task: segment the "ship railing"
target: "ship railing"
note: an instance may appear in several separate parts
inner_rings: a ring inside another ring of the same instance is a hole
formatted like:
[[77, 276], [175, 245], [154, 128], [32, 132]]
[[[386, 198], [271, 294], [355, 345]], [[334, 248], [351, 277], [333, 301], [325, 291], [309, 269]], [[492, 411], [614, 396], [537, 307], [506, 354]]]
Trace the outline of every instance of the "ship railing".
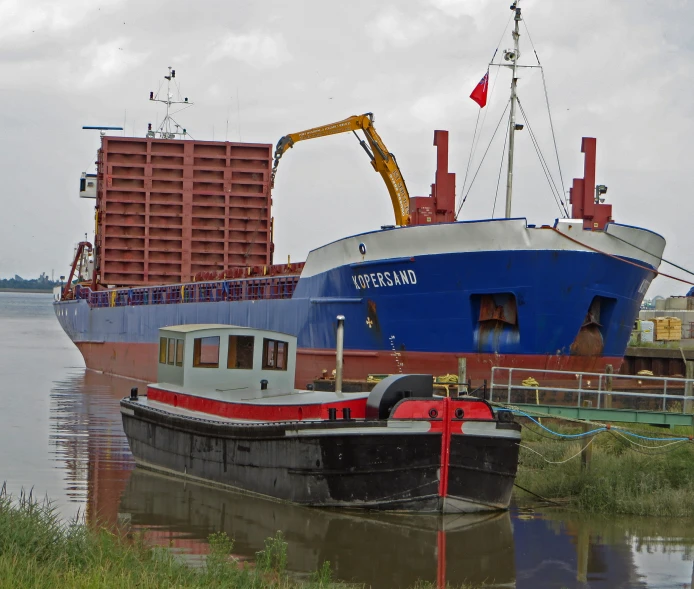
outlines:
[[90, 287], [75, 287], [74, 298], [86, 300], [92, 308], [174, 304], [253, 300], [288, 299], [292, 297], [300, 276], [273, 276], [265, 278], [253, 278], [145, 287], [118, 288], [94, 292]]
[[510, 404], [559, 405], [563, 406], [605, 408], [682, 413], [694, 413], [694, 379], [645, 375], [631, 375], [591, 372], [580, 372], [542, 369], [493, 367], [491, 375], [490, 400]]

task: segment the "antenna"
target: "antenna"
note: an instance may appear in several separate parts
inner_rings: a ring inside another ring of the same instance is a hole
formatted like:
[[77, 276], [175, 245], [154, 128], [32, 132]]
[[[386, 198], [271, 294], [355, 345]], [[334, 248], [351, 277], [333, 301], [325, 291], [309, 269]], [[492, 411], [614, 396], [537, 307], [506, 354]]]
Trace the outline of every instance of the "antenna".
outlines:
[[241, 134], [241, 130], [240, 109], [239, 90], [237, 87], [236, 91], [237, 103], [237, 119], [238, 129], [239, 141], [242, 141]]
[[510, 8], [514, 13], [514, 29], [512, 33], [514, 44], [513, 50], [505, 50], [504, 55], [504, 59], [510, 63], [509, 67], [512, 69], [511, 92], [509, 122], [509, 135], [508, 140], [509, 148], [508, 152], [507, 183], [505, 211], [505, 217], [510, 219], [511, 215], [512, 187], [513, 179], [515, 136], [515, 131], [523, 129], [523, 125], [516, 125], [517, 81], [517, 62], [520, 55], [519, 44], [519, 23], [522, 19], [521, 14], [521, 9], [518, 5], [521, 0], [515, 0]]
[[[153, 91], [150, 91], [149, 96], [150, 101], [162, 103], [166, 105], [166, 113], [164, 118], [156, 130], [152, 130], [152, 125], [148, 123], [148, 130], [146, 136], [153, 138], [159, 134], [159, 137], [165, 139], [175, 139], [178, 137], [184, 138], [189, 136], [186, 129], [179, 125], [172, 115], [171, 110], [171, 106], [180, 104], [185, 106], [177, 111], [178, 112], [194, 104], [186, 98], [181, 98], [179, 89], [177, 100], [174, 100], [174, 96], [171, 90], [171, 85], [177, 72], [170, 66], [168, 66], [169, 74], [163, 77], [167, 80], [167, 86], [165, 99], [159, 98], [159, 90], [156, 95]], [[177, 89], [179, 85], [173, 82]]]
[[226, 126], [225, 141], [228, 141], [229, 120], [229, 116], [230, 112], [231, 104], [229, 104], [227, 112], [226, 122]]

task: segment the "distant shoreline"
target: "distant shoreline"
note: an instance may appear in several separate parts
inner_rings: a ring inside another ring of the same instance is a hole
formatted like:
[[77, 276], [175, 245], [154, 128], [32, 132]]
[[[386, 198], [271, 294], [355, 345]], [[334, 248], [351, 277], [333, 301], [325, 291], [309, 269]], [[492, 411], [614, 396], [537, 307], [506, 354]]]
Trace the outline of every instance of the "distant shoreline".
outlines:
[[52, 288], [50, 289], [30, 289], [4, 288], [0, 288], [0, 292], [19, 293], [44, 293], [44, 294], [53, 292]]

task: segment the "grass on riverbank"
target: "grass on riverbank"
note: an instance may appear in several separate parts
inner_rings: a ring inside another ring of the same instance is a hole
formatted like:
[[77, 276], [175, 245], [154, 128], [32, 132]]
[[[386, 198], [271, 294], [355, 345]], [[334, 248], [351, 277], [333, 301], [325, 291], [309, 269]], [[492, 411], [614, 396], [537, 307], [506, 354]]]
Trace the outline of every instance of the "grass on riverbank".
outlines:
[[152, 589], [164, 587], [188, 588], [283, 589], [309, 589], [347, 587], [331, 580], [330, 564], [326, 563], [307, 581], [294, 580], [286, 574], [286, 544], [280, 534], [266, 541], [265, 550], [259, 552], [254, 566], [239, 564], [230, 555], [234, 545], [225, 533], [210, 535], [210, 552], [203, 567], [191, 568], [179, 561], [166, 548], [146, 546], [140, 536], [120, 536], [104, 529], [94, 529], [79, 521], [63, 522], [49, 501], [38, 502], [30, 496], [23, 495], [13, 501], [3, 490], [0, 495], [0, 588], [55, 589], [59, 587], [112, 589]]
[[[209, 536], [209, 552], [202, 567], [189, 567], [163, 547], [145, 545], [142, 534], [120, 535], [109, 530], [91, 527], [78, 520], [67, 522], [61, 520], [54, 506], [47, 500], [38, 502], [29, 494], [14, 498], [6, 495], [4, 484], [0, 490], [0, 589], [55, 589], [65, 587], [72, 589], [151, 589], [167, 588], [186, 589], [366, 589], [361, 585], [349, 584], [333, 581], [329, 562], [324, 562], [321, 568], [305, 580], [291, 577], [287, 571], [287, 545], [280, 532], [265, 541], [265, 549], [256, 553], [255, 564], [241, 563], [232, 558], [233, 542], [223, 531]], [[436, 589], [437, 584], [419, 580], [412, 589]], [[480, 589], [464, 583], [455, 589]]]
[[[694, 517], [694, 443], [688, 441], [677, 443], [652, 443], [638, 439], [627, 440], [614, 430], [596, 435], [592, 443], [592, 457], [589, 469], [582, 473], [580, 466], [580, 456], [570, 459], [581, 451], [581, 441], [550, 439], [550, 434], [533, 425], [523, 429], [518, 475], [516, 480], [519, 485], [547, 498], [567, 501], [569, 505], [589, 513], [626, 514], [650, 516]], [[567, 433], [579, 433], [580, 427], [551, 425], [551, 429]], [[639, 433], [648, 436], [662, 436], [663, 430], [641, 427]], [[521, 501], [530, 496], [520, 490], [517, 495]], [[682, 437], [690, 435], [688, 430]]]

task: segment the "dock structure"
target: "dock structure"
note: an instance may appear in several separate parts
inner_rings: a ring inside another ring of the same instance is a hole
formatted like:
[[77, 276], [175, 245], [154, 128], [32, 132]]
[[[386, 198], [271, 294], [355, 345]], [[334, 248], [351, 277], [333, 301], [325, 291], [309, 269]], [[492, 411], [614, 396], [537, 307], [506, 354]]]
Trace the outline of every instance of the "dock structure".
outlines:
[[522, 404], [514, 403], [513, 406], [524, 411], [530, 411], [534, 413], [564, 418], [598, 422], [619, 423], [634, 423], [669, 427], [680, 426], [694, 427], [694, 415], [690, 414], [668, 412], [589, 407], [567, 406], [544, 404], [540, 405], [532, 404]]
[[652, 347], [630, 346], [626, 350], [623, 363], [620, 372], [624, 374], [636, 374], [640, 371], [645, 370], [652, 371], [655, 375], [672, 376], [685, 376], [685, 362], [694, 362], [694, 348], [682, 343], [681, 347], [674, 348], [662, 346]]

